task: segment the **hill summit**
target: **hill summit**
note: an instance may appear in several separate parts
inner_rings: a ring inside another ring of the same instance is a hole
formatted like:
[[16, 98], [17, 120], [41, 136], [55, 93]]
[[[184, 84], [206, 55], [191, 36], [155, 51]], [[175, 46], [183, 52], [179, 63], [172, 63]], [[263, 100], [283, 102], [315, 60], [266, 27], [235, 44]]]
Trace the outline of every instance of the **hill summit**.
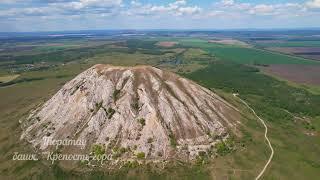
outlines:
[[240, 115], [236, 108], [211, 91], [191, 81], [172, 73], [148, 66], [124, 67], [98, 64], [85, 71], [64, 85], [50, 100], [34, 111], [24, 123], [24, 131], [21, 137], [27, 140], [41, 152], [55, 147], [46, 142], [48, 138], [52, 140], [70, 140], [86, 142], [81, 148], [66, 146], [60, 147], [62, 151], [72, 152], [77, 151], [87, 152], [96, 151], [106, 154], [113, 154], [112, 159], [123, 160], [141, 158], [160, 160], [180, 157], [187, 159], [194, 159], [200, 151], [206, 151], [211, 148], [220, 140], [229, 136], [228, 129], [234, 129], [239, 119]]

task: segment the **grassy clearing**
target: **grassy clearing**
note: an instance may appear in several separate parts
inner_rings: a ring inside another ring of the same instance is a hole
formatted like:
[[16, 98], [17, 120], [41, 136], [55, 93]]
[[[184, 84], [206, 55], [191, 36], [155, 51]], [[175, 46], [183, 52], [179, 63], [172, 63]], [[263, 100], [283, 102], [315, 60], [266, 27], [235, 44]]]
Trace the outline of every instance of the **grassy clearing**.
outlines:
[[212, 57], [207, 53], [201, 49], [195, 48], [189, 48], [182, 51], [171, 55], [171, 57], [162, 58], [160, 61], [161, 63], [156, 66], [162, 69], [166, 69], [174, 72], [181, 73], [192, 72], [201, 69], [205, 67], [211, 62], [215, 60], [216, 59]]
[[151, 62], [153, 61], [152, 60], [159, 56], [155, 55], [149, 55], [143, 54], [138, 52], [130, 54], [123, 53], [119, 53], [115, 52], [116, 53], [106, 53], [94, 56], [95, 57], [89, 58], [86, 61], [86, 62], [93, 65], [98, 63], [107, 64], [121, 65], [125, 66], [129, 66], [145, 64], [155, 64]]
[[187, 50], [183, 53], [183, 58], [186, 59], [193, 59], [193, 60], [197, 59], [200, 60], [198, 59], [202, 60], [200, 59], [210, 58], [209, 54], [205, 51], [201, 49], [193, 48], [191, 48]]

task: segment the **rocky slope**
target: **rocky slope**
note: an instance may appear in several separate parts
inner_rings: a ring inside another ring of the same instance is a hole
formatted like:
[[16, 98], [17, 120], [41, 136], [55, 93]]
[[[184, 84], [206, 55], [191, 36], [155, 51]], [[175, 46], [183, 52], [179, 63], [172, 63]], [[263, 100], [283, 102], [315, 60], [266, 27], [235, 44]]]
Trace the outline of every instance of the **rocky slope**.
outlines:
[[98, 145], [103, 149], [102, 153], [114, 154], [113, 159], [119, 159], [123, 160], [137, 158], [137, 154], [148, 159], [160, 160], [179, 157], [189, 159], [196, 157], [200, 151], [206, 151], [214, 146], [217, 141], [228, 136], [228, 129], [235, 129], [240, 117], [236, 109], [217, 95], [191, 81], [174, 74], [149, 66], [121, 67], [99, 64], [85, 71], [66, 84], [48, 101], [30, 115], [28, 119], [23, 122], [24, 131], [21, 138], [26, 139], [36, 148], [40, 151], [45, 151], [55, 148], [45, 143], [47, 137], [56, 140], [71, 139], [87, 142], [81, 149], [70, 146], [62, 146], [63, 150], [69, 152], [91, 152], [93, 146]]

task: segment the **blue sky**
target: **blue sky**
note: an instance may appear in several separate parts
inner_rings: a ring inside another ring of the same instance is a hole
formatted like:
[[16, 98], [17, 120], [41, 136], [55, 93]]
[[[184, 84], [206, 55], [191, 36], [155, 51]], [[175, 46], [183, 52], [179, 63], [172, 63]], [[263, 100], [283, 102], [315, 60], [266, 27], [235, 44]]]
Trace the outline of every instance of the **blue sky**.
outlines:
[[213, 0], [0, 0], [0, 31], [4, 32], [17, 31], [50, 31], [100, 29], [222, 29], [255, 28], [289, 28], [320, 27], [320, 0]]

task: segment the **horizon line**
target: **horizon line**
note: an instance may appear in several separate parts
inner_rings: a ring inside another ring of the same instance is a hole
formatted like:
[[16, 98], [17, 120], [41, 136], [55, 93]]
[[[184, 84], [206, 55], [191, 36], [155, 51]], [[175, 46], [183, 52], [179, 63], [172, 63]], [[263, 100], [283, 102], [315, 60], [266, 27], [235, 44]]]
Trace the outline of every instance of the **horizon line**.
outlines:
[[223, 28], [219, 29], [203, 28], [176, 28], [129, 28], [109, 29], [90, 29], [70, 30], [46, 30], [24, 31], [0, 31], [0, 33], [43, 33], [62, 32], [72, 32], [91, 31], [251, 31], [261, 31], [266, 30], [270, 31], [285, 30], [320, 30], [320, 26], [318, 27], [299, 27], [283, 28], [279, 28], [273, 27], [275, 28]]

